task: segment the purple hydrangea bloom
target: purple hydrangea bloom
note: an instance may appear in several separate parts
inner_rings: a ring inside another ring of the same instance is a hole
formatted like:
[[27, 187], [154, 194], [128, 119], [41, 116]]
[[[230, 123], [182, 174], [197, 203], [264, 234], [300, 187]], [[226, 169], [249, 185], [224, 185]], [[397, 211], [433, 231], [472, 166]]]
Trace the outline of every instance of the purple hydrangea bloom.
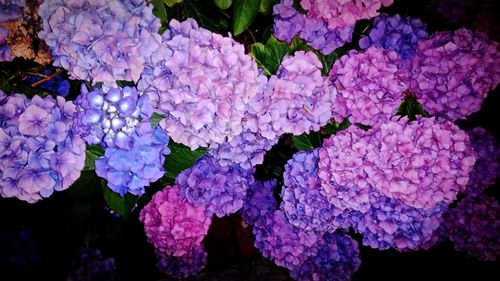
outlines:
[[211, 217], [206, 210], [204, 206], [191, 203], [182, 198], [179, 194], [179, 187], [175, 186], [168, 186], [156, 193], [148, 204], [140, 211], [139, 219], [144, 225], [145, 232], [149, 242], [153, 244], [156, 250], [166, 255], [179, 257], [190, 254], [192, 250], [201, 247], [201, 241], [207, 233], [211, 221]]
[[326, 77], [321, 76], [322, 64], [314, 53], [299, 51], [292, 56], [288, 56], [284, 58], [276, 75], [271, 76], [265, 90], [252, 105], [249, 112], [252, 118], [248, 118], [246, 125], [251, 131], [256, 132], [269, 139], [275, 139], [286, 132], [298, 135], [312, 130], [317, 131], [331, 119], [332, 104], [335, 100], [336, 93]]
[[258, 218], [263, 216], [272, 211], [277, 209], [278, 205], [274, 196], [274, 188], [276, 187], [277, 181], [275, 180], [270, 180], [266, 181], [255, 181], [254, 184], [250, 185], [242, 208], [241, 207], [240, 213], [245, 223], [249, 224], [253, 224]]
[[435, 116], [441, 116], [450, 120], [463, 119], [480, 109], [482, 101], [487, 95], [500, 81], [500, 55], [498, 43], [489, 40], [485, 34], [471, 31], [463, 28], [452, 32], [436, 32], [428, 39], [419, 41], [418, 47], [410, 65], [411, 73], [411, 91], [416, 94], [419, 101], [425, 108], [428, 113]]
[[282, 266], [290, 270], [293, 270], [301, 265], [310, 256], [314, 256], [318, 250], [317, 244], [321, 238], [314, 232], [306, 232], [289, 224], [283, 212], [279, 210], [268, 213], [262, 217], [258, 218], [255, 223], [253, 229], [253, 233], [255, 237], [254, 246], [261, 251], [263, 256], [273, 260], [277, 265]]
[[326, 233], [319, 244], [319, 249], [317, 254], [308, 258], [301, 266], [290, 272], [292, 277], [298, 281], [341, 281], [350, 280], [353, 275], [358, 269], [361, 263], [359, 255], [358, 243], [348, 235], [341, 233]]
[[67, 69], [71, 77], [82, 80], [91, 80], [95, 83], [100, 82], [107, 86], [116, 86], [116, 80], [138, 81], [144, 68], [146, 57], [150, 56], [160, 45], [161, 37], [158, 33], [161, 23], [152, 13], [153, 6], [142, 0], [126, 1], [111, 0], [107, 1], [96, 1], [46, 0], [41, 4], [38, 12], [43, 22], [43, 29], [38, 36], [45, 41], [52, 51], [54, 56], [54, 65]]
[[[44, 82], [38, 86], [39, 88], [51, 91], [63, 97], [66, 97], [69, 93], [70, 88], [70, 84], [68, 80], [64, 79], [60, 73], [56, 74], [53, 78], [49, 80]], [[34, 83], [41, 80], [43, 76], [30, 76], [25, 80], [29, 83]], [[53, 71], [52, 69], [48, 68], [43, 71], [42, 75], [50, 75]]]
[[392, 4], [394, 0], [355, 0], [351, 1], [339, 0], [301, 0], [301, 5], [307, 12], [307, 17], [322, 19], [328, 24], [328, 28], [332, 29], [335, 28], [353, 25], [360, 19], [369, 19], [378, 15], [377, 10], [383, 6], [388, 6]]
[[412, 57], [417, 47], [418, 41], [429, 36], [426, 30], [427, 26], [419, 19], [413, 19], [409, 17], [404, 18], [397, 14], [393, 16], [390, 16], [386, 14], [382, 14], [374, 20], [373, 25], [368, 34], [360, 39], [359, 44], [362, 49], [366, 49], [371, 46], [379, 46], [385, 49], [393, 50], [404, 59], [408, 59]]
[[470, 255], [480, 260], [489, 261], [495, 261], [500, 255], [500, 241], [499, 237], [500, 229], [500, 205], [496, 199], [479, 194], [474, 196], [467, 196], [445, 215], [445, 224], [450, 238], [454, 243], [455, 249], [459, 251], [465, 251]]
[[5, 22], [17, 20], [19, 18], [23, 15], [23, 9], [26, 5], [26, 0], [0, 0], [0, 22]]
[[320, 180], [318, 176], [318, 149], [310, 151], [303, 151], [296, 153], [292, 159], [287, 162], [283, 176], [284, 180], [284, 185], [281, 194], [283, 200], [280, 207], [283, 211], [291, 224], [306, 231], [315, 231], [320, 234], [328, 231], [332, 232], [339, 228], [348, 228], [350, 224], [349, 217], [349, 212], [340, 209], [331, 204], [325, 196], [320, 193]]
[[266, 152], [270, 150], [274, 144], [278, 143], [278, 139], [270, 140], [261, 136], [260, 134], [247, 130], [236, 136], [231, 140], [225, 143], [219, 144], [215, 144], [208, 152], [212, 157], [216, 159], [221, 166], [227, 166], [237, 164], [245, 169], [249, 169], [255, 166], [263, 163]]
[[92, 249], [85, 249], [81, 251], [78, 260], [74, 262], [72, 271], [68, 277], [67, 275], [67, 281], [83, 281], [106, 280], [115, 280], [116, 276], [116, 266], [114, 258], [106, 258], [102, 255], [101, 251]]
[[470, 178], [465, 191], [466, 195], [478, 194], [483, 192], [488, 187], [495, 183], [496, 178], [500, 176], [500, 146], [495, 137], [482, 128], [478, 127], [468, 132], [470, 138], [470, 142], [477, 156], [477, 160], [471, 173], [470, 174]]
[[191, 250], [190, 252], [184, 255], [180, 256], [175, 256], [165, 255], [164, 253], [157, 251], [158, 262], [157, 263], [157, 268], [164, 273], [171, 276], [178, 278], [185, 278], [191, 275], [197, 274], [205, 267], [207, 260], [207, 254], [201, 246]]
[[49, 96], [44, 98], [36, 96], [29, 100], [24, 95], [16, 94], [9, 96], [0, 91], [0, 164], [2, 168], [0, 172], [0, 196], [5, 197], [16, 197], [27, 202], [32, 203], [49, 196], [55, 191], [60, 191], [66, 189], [78, 179], [84, 166], [85, 156], [85, 142], [77, 135], [73, 134], [75, 107], [72, 102], [67, 102], [61, 97], [53, 98]]
[[330, 78], [338, 91], [334, 117], [339, 123], [348, 115], [351, 123], [361, 123], [365, 125], [373, 125], [387, 120], [396, 114], [398, 108], [404, 97], [404, 91], [408, 88], [407, 83], [407, 72], [400, 69], [398, 65], [401, 59], [394, 51], [386, 50], [376, 47], [371, 47], [366, 50], [361, 52], [356, 50], [352, 50], [335, 62], [330, 72]]
[[273, 7], [274, 21], [274, 34], [277, 39], [291, 43], [293, 37], [299, 34], [303, 27], [305, 23], [306, 16], [298, 12], [293, 6], [293, 0], [281, 0], [281, 2], [277, 4]]
[[136, 129], [130, 136], [130, 146], [125, 148], [117, 146], [113, 147], [107, 147], [104, 155], [95, 161], [95, 171], [97, 175], [107, 180], [108, 187], [113, 191], [123, 196], [128, 192], [135, 195], [142, 195], [145, 191], [144, 187], [161, 178], [165, 172], [163, 165], [165, 161], [165, 155], [170, 153], [168, 146], [169, 138], [161, 128], [152, 128], [149, 120], [139, 122]]
[[205, 206], [207, 211], [220, 217], [237, 212], [243, 205], [247, 189], [254, 183], [253, 174], [254, 169], [246, 170], [237, 165], [227, 166], [222, 166], [218, 164], [217, 160], [207, 155], [202, 157], [191, 167], [180, 173], [176, 178], [176, 182], [180, 189], [180, 195], [193, 204], [199, 204]]
[[12, 54], [11, 53], [10, 47], [7, 42], [8, 32], [7, 30], [0, 26], [0, 62], [8, 61], [12, 61], [14, 58]]
[[104, 147], [116, 147], [129, 150], [132, 146], [132, 140], [134, 132], [139, 122], [139, 117], [146, 121], [152, 114], [152, 106], [147, 95], [140, 96], [136, 89], [131, 87], [117, 88], [96, 88], [89, 92], [83, 84], [81, 88], [81, 93], [75, 101], [77, 112], [77, 122], [79, 134], [90, 144], [100, 144]]
[[256, 62], [249, 56], [245, 54], [244, 46], [229, 37], [224, 37], [220, 35], [199, 27], [193, 19], [189, 19], [181, 23], [175, 20], [170, 21], [169, 28], [163, 35], [163, 43], [156, 53], [152, 55], [145, 70], [139, 85], [139, 89], [152, 97], [157, 104], [155, 108], [167, 117], [160, 124], [174, 141], [185, 145], [193, 149], [204, 147], [229, 141], [243, 131], [242, 122], [247, 110], [249, 102], [254, 99], [259, 86], [259, 74]]

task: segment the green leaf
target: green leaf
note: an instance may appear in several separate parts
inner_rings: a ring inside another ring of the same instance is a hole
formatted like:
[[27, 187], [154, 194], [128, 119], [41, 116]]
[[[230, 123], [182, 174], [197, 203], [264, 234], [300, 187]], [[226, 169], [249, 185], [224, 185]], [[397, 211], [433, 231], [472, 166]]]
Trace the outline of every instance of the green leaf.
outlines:
[[326, 55], [319, 54], [320, 61], [321, 61], [323, 66], [322, 70], [322, 74], [323, 76], [327, 76], [328, 75], [330, 70], [332, 67], [334, 62], [338, 57], [337, 53], [333, 52], [331, 54], [324, 56]]
[[102, 147], [98, 145], [87, 145], [86, 150], [86, 156], [85, 160], [84, 171], [93, 170], [95, 169], [95, 160], [104, 155], [104, 151]]
[[260, 3], [259, 8], [259, 12], [262, 13], [268, 14], [272, 12], [272, 10], [273, 6], [279, 2], [278, 0], [261, 0]]
[[111, 209], [119, 214], [124, 218], [127, 218], [130, 213], [135, 206], [139, 198], [130, 194], [126, 193], [124, 197], [122, 197], [116, 193], [110, 190], [106, 185], [104, 181], [101, 181], [101, 185], [104, 198], [107, 204]]
[[163, 0], [163, 4], [164, 2], [168, 7], [172, 7], [176, 4], [183, 2], [183, 0]]
[[191, 150], [190, 148], [180, 144], [170, 141], [169, 146], [171, 153], [166, 156], [164, 166], [167, 172], [161, 180], [165, 184], [170, 184], [176, 181], [175, 179], [179, 173], [192, 166], [196, 160], [202, 156], [207, 152], [207, 148], [199, 148], [195, 150]]
[[295, 36], [292, 40], [290, 44], [291, 53], [295, 52], [296, 51], [310, 51], [314, 50], [313, 48], [308, 45], [301, 39], [297, 36]]
[[161, 121], [162, 120], [166, 118], [164, 115], [156, 113], [153, 113], [150, 119], [150, 124], [151, 122], [152, 127], [156, 127]]
[[341, 122], [343, 123], [338, 123], [334, 121], [329, 122], [325, 127], [326, 135], [325, 137], [328, 137], [338, 132], [348, 128], [351, 125], [347, 117]]
[[97, 179], [98, 179], [96, 175], [93, 171], [82, 171], [80, 176], [70, 187], [66, 193], [71, 197], [88, 202], [92, 196], [93, 193], [97, 190], [96, 185], [98, 184]]
[[307, 134], [303, 134], [299, 136], [293, 136], [292, 139], [294, 146], [299, 150], [311, 150], [313, 149], [321, 146], [321, 139], [318, 133], [314, 132], [313, 133]]
[[232, 5], [233, 1], [234, 0], [214, 0], [214, 4], [215, 3], [218, 8], [219, 6], [219, 8], [224, 10], [229, 8]]
[[250, 26], [258, 12], [260, 4], [260, 0], [235, 0], [234, 4], [233, 25], [233, 32], [235, 37], [240, 34], [244, 31]]
[[166, 9], [162, 1], [163, 0], [153, 0], [153, 12], [155, 16], [159, 18], [162, 26], [161, 25], [160, 32], [158, 33], [162, 34], [165, 30], [167, 28], [168, 22], [168, 17]]
[[265, 45], [261, 43], [257, 43], [252, 45], [251, 54], [255, 59], [258, 65], [264, 70], [265, 74], [269, 76], [275, 73], [278, 69], [284, 56], [292, 52], [289, 46], [285, 43], [279, 41], [272, 35], [267, 41]]
[[418, 102], [416, 98], [412, 93], [407, 91], [405, 94], [405, 98], [399, 107], [397, 113], [397, 115], [406, 116], [411, 120], [416, 120], [416, 116], [419, 115], [426, 117], [430, 116], [425, 110], [422, 105]]
[[182, 18], [185, 19], [191, 17], [195, 19], [200, 26], [215, 32], [227, 32], [228, 28], [228, 24], [227, 20], [223, 18], [224, 16], [221, 12], [215, 5], [213, 1], [199, 0], [201, 1], [191, 0], [185, 0], [184, 10], [182, 8]]

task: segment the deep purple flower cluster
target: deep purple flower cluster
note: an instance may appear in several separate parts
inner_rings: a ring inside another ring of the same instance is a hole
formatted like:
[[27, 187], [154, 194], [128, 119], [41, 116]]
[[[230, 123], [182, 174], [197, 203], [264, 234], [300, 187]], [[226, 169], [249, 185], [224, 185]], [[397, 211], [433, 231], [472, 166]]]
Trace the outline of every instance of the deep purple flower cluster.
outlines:
[[161, 178], [165, 172], [163, 165], [165, 161], [165, 155], [170, 153], [168, 146], [169, 139], [165, 132], [160, 128], [152, 128], [149, 120], [139, 122], [134, 132], [130, 136], [130, 147], [124, 147], [115, 146], [106, 148], [104, 155], [95, 161], [95, 171], [97, 175], [107, 180], [108, 187], [113, 191], [123, 196], [128, 192], [134, 195], [142, 195], [145, 191], [144, 187]]
[[115, 280], [116, 276], [116, 266], [114, 258], [106, 258], [102, 255], [101, 251], [92, 249], [83, 249], [78, 259], [78, 260], [74, 262], [72, 271], [67, 277], [67, 281], [82, 281], [105, 280]]
[[194, 249], [186, 255], [178, 256], [172, 256], [166, 255], [160, 252], [157, 252], [158, 261], [157, 264], [157, 268], [164, 273], [171, 276], [178, 278], [185, 278], [191, 275], [197, 274], [205, 267], [207, 259], [207, 254], [202, 247], [199, 247]]
[[408, 88], [407, 83], [407, 72], [401, 70], [398, 66], [400, 58], [394, 51], [387, 50], [377, 47], [371, 47], [364, 51], [352, 50], [335, 62], [330, 72], [330, 78], [338, 91], [334, 117], [340, 123], [348, 115], [351, 123], [361, 123], [365, 125], [373, 125], [387, 120], [396, 114], [398, 108], [404, 97], [404, 91]]
[[278, 265], [293, 270], [298, 267], [310, 256], [314, 256], [318, 250], [317, 244], [321, 238], [314, 232], [306, 232], [289, 224], [283, 211], [277, 210], [258, 218], [255, 223], [253, 229], [253, 233], [255, 237], [254, 246], [261, 251], [263, 256], [273, 260]]
[[[70, 84], [68, 80], [64, 79], [62, 75], [59, 73], [49, 80], [42, 83], [38, 86], [42, 89], [48, 90], [57, 94], [65, 98], [69, 93], [70, 89]], [[25, 80], [30, 83], [34, 83], [41, 80], [44, 76], [30, 76]], [[53, 70], [47, 67], [42, 73], [42, 75], [48, 75], [52, 74]]]
[[8, 32], [7, 30], [0, 26], [0, 62], [8, 61], [12, 61], [14, 58], [11, 53], [10, 47], [7, 42]]
[[418, 41], [428, 37], [425, 24], [419, 19], [415, 19], [408, 17], [403, 18], [398, 14], [391, 16], [386, 14], [382, 14], [374, 20], [373, 25], [368, 34], [360, 39], [359, 44], [362, 49], [366, 49], [371, 46], [379, 46], [385, 49], [394, 50], [402, 59], [408, 59], [412, 57], [417, 47]]
[[291, 271], [291, 276], [298, 281], [321, 281], [325, 280], [332, 281], [341, 281], [350, 280], [352, 276], [357, 270], [361, 263], [359, 255], [358, 243], [348, 235], [341, 233], [326, 233], [319, 244], [319, 249], [317, 254], [308, 258], [301, 266]]
[[15, 94], [8, 97], [0, 90], [0, 164], [2, 168], [0, 172], [0, 196], [5, 197], [16, 197], [22, 200], [32, 203], [49, 196], [55, 191], [60, 191], [66, 189], [78, 179], [84, 166], [85, 156], [85, 142], [77, 135], [73, 134], [72, 128], [74, 124], [75, 107], [72, 102], [66, 102], [61, 96], [54, 100], [51, 96], [43, 98], [36, 96], [29, 100], [23, 95]]
[[46, 0], [40, 5], [39, 14], [43, 22], [43, 29], [38, 36], [45, 41], [52, 51], [54, 56], [54, 65], [66, 68], [72, 77], [82, 80], [91, 80], [95, 83], [102, 82], [107, 86], [116, 86], [116, 80], [138, 81], [144, 68], [146, 57], [150, 56], [159, 46], [161, 42], [161, 37], [158, 33], [160, 22], [152, 13], [153, 5], [147, 5], [144, 0], [118, 1], [119, 0], [97, 1]]
[[193, 149], [204, 147], [229, 141], [243, 131], [242, 122], [247, 110], [248, 104], [255, 96], [260, 84], [258, 79], [259, 75], [256, 63], [251, 57], [245, 54], [244, 46], [229, 37], [224, 37], [220, 35], [199, 27], [193, 19], [189, 19], [181, 23], [175, 20], [170, 21], [169, 28], [163, 35], [163, 43], [156, 53], [152, 55], [147, 67], [139, 84], [139, 89], [152, 96], [152, 100], [156, 102], [155, 108], [167, 117], [160, 124], [174, 141], [185, 145]]
[[322, 64], [314, 53], [299, 51], [292, 56], [288, 56], [284, 58], [276, 75], [271, 76], [265, 90], [252, 106], [250, 112], [255, 117], [248, 119], [246, 125], [252, 132], [257, 132], [269, 139], [275, 139], [286, 132], [298, 135], [312, 130], [317, 131], [330, 120], [332, 104], [335, 100], [335, 91], [327, 79], [321, 75]]
[[180, 257], [191, 254], [193, 250], [201, 247], [201, 241], [207, 233], [211, 220], [211, 215], [209, 215], [204, 206], [191, 203], [182, 198], [179, 194], [179, 187], [175, 186], [168, 186], [154, 195], [152, 199], [140, 212], [139, 219], [144, 225], [145, 232], [149, 242], [153, 244], [156, 250], [165, 255]]
[[445, 215], [445, 222], [449, 237], [454, 244], [456, 250], [463, 251], [480, 260], [489, 261], [493, 261], [500, 257], [500, 242], [499, 238], [500, 228], [500, 205], [496, 199], [483, 195], [479, 194], [474, 196], [467, 196]]
[[354, 28], [354, 24], [339, 28], [328, 28], [327, 22], [322, 19], [312, 18], [298, 12], [293, 6], [293, 0], [282, 0], [280, 3], [274, 6], [273, 11], [275, 16], [274, 25], [274, 34], [277, 39], [290, 43], [294, 36], [298, 35], [301, 38], [308, 44], [322, 53], [326, 55], [330, 53], [347, 42], [351, 41]]
[[255, 181], [254, 184], [250, 185], [248, 189], [247, 194], [243, 206], [240, 211], [240, 213], [244, 221], [248, 224], [253, 224], [258, 218], [263, 216], [272, 211], [277, 209], [278, 205], [274, 196], [274, 188], [276, 187], [277, 181], [275, 180], [270, 180], [266, 181]]
[[485, 34], [471, 31], [463, 28], [453, 32], [436, 32], [428, 39], [419, 41], [418, 47], [410, 65], [411, 73], [411, 90], [423, 105], [428, 113], [435, 116], [441, 116], [451, 120], [462, 119], [479, 110], [483, 99], [487, 96], [488, 92], [494, 88], [500, 81], [500, 55], [498, 42], [488, 40]]
[[0, 0], [0, 22], [4, 22], [11, 21], [15, 20], [19, 18], [23, 15], [23, 9], [26, 5], [26, 0]]
[[286, 215], [288, 221], [293, 225], [305, 231], [315, 231], [320, 234], [328, 231], [332, 232], [339, 228], [348, 228], [350, 223], [348, 219], [349, 213], [337, 208], [329, 202], [327, 198], [320, 193], [320, 180], [318, 176], [318, 149], [311, 151], [303, 151], [296, 153], [292, 159], [287, 162], [283, 176], [284, 180], [284, 185], [281, 194], [283, 200], [280, 207]]
[[102, 89], [98, 88], [88, 91], [84, 84], [82, 85], [80, 94], [75, 102], [77, 109], [77, 129], [80, 135], [90, 144], [99, 144], [105, 147], [116, 147], [124, 149], [130, 149], [133, 144], [133, 136], [139, 121], [139, 117], [146, 121], [152, 114], [153, 109], [150, 101], [147, 95], [140, 96], [136, 89], [131, 87]]
[[211, 156], [207, 155], [202, 157], [191, 167], [180, 173], [176, 178], [176, 182], [180, 189], [180, 195], [191, 203], [203, 205], [209, 213], [222, 217], [237, 212], [243, 205], [247, 189], [254, 183], [253, 174], [253, 169], [248, 170], [244, 169], [237, 165], [225, 166], [218, 165], [218, 161]]
[[388, 6], [392, 4], [394, 0], [355, 0], [351, 1], [339, 0], [301, 0], [301, 5], [307, 12], [308, 17], [322, 19], [327, 22], [328, 28], [333, 28], [349, 26], [355, 24], [357, 20], [365, 19], [369, 19], [378, 15], [377, 10], [383, 6]]

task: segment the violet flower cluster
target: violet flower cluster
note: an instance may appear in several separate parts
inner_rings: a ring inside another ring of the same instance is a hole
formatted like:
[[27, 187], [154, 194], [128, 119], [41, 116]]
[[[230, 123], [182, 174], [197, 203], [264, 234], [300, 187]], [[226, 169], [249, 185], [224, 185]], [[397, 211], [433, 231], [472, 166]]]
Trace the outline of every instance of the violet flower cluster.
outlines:
[[418, 44], [418, 41], [429, 36], [426, 30], [427, 26], [419, 19], [415, 19], [408, 17], [402, 17], [398, 14], [391, 16], [386, 14], [382, 14], [373, 21], [373, 26], [369, 31], [367, 36], [363, 36], [359, 41], [359, 45], [362, 49], [366, 49], [371, 46], [379, 46], [385, 49], [394, 50], [402, 59], [408, 59], [412, 57]]
[[157, 268], [164, 273], [171, 276], [178, 278], [186, 278], [190, 276], [198, 273], [205, 267], [207, 260], [207, 254], [202, 247], [194, 248], [190, 253], [182, 256], [172, 256], [166, 255], [160, 252], [157, 252], [158, 261], [157, 264]]
[[273, 180], [263, 181], [256, 181], [251, 185], [249, 186], [245, 200], [240, 212], [243, 219], [247, 224], [254, 224], [257, 219], [278, 208], [278, 205], [274, 196], [274, 189], [276, 186], [277, 182], [274, 178]]
[[247, 110], [249, 102], [254, 99], [260, 84], [256, 62], [249, 56], [245, 54], [244, 46], [229, 37], [224, 37], [220, 35], [199, 27], [193, 19], [189, 19], [181, 23], [175, 20], [170, 21], [169, 28], [163, 35], [163, 42], [160, 48], [152, 56], [139, 84], [139, 89], [152, 96], [152, 100], [157, 103], [154, 107], [162, 114], [167, 117], [160, 124], [174, 141], [185, 145], [193, 149], [200, 147], [205, 147], [229, 141], [243, 131], [242, 122]]
[[277, 39], [290, 43], [294, 36], [298, 36], [315, 49], [319, 50], [322, 54], [327, 55], [345, 43], [351, 41], [354, 28], [354, 24], [339, 28], [329, 28], [328, 24], [325, 20], [317, 18], [311, 18], [304, 14], [299, 13], [293, 6], [293, 0], [282, 0], [281, 2], [273, 7], [273, 13], [275, 17], [274, 22], [274, 34]]
[[320, 191], [320, 180], [318, 176], [318, 149], [310, 151], [302, 151], [295, 154], [292, 159], [287, 162], [283, 176], [284, 184], [281, 194], [283, 200], [280, 207], [285, 214], [289, 223], [305, 231], [315, 231], [320, 234], [328, 231], [332, 232], [339, 228], [348, 228], [350, 223], [349, 218], [349, 213], [334, 206], [327, 199]]
[[101, 250], [89, 249], [82, 250], [78, 259], [74, 262], [72, 271], [67, 277], [66, 281], [82, 281], [105, 280], [115, 280], [116, 276], [116, 266], [114, 258], [106, 258], [102, 255]]
[[254, 224], [253, 231], [255, 238], [254, 244], [256, 248], [260, 250], [263, 256], [274, 261], [276, 265], [285, 267], [291, 271], [298, 267], [310, 256], [314, 256], [318, 250], [317, 244], [321, 238], [314, 232], [306, 232], [289, 224], [283, 211], [277, 210], [258, 218]]
[[2, 27], [0, 25], [0, 62], [11, 61], [15, 58], [13, 56], [11, 53], [10, 47], [7, 42], [8, 35], [8, 31]]
[[212, 156], [206, 155], [197, 160], [193, 166], [180, 173], [176, 178], [176, 182], [179, 187], [181, 196], [194, 204], [198, 204], [204, 206], [209, 213], [214, 214], [220, 217], [237, 212], [243, 205], [247, 189], [254, 183], [253, 174], [254, 169], [246, 170], [237, 165], [225, 166], [221, 166]]
[[140, 221], [144, 224], [144, 229], [149, 242], [155, 247], [155, 249], [165, 255], [179, 257], [192, 254], [193, 249], [199, 249], [201, 246], [201, 241], [207, 233], [211, 221], [211, 217], [208, 213], [203, 205], [193, 204], [187, 201], [180, 196], [178, 187], [175, 185], [171, 187], [168, 186], [155, 194], [151, 200], [141, 211], [139, 217]]
[[61, 97], [53, 98], [49, 96], [44, 98], [36, 96], [29, 100], [24, 95], [16, 94], [7, 96], [0, 90], [0, 164], [2, 168], [0, 172], [0, 196], [5, 197], [16, 197], [29, 203], [33, 203], [43, 198], [49, 197], [54, 191], [60, 191], [66, 189], [78, 179], [84, 166], [85, 156], [85, 143], [78, 135], [74, 134], [72, 129], [76, 110], [72, 102], [67, 102]]
[[466, 252], [470, 255], [480, 260], [489, 261], [494, 261], [500, 257], [500, 241], [498, 235], [500, 232], [500, 205], [496, 199], [480, 194], [472, 196], [467, 196], [457, 204], [457, 206], [446, 213], [445, 223], [450, 239], [454, 244], [456, 250]]
[[338, 122], [342, 122], [343, 118], [349, 116], [350, 123], [361, 123], [365, 125], [373, 125], [380, 122], [384, 122], [396, 114], [398, 108], [404, 97], [404, 91], [408, 88], [407, 81], [408, 77], [407, 72], [399, 68], [400, 57], [393, 51], [384, 49], [377, 47], [371, 47], [364, 51], [353, 50], [336, 61], [330, 71], [330, 78], [338, 91], [336, 105], [332, 110], [335, 112], [334, 117]]
[[17, 20], [19, 18], [23, 15], [23, 9], [26, 5], [26, 0], [0, 0], [0, 22], [5, 22]]
[[355, 0], [351, 1], [339, 0], [300, 0], [301, 5], [307, 12], [308, 17], [313, 18], [322, 19], [327, 22], [328, 28], [335, 28], [353, 25], [359, 20], [364, 19], [369, 19], [378, 15], [378, 10], [383, 6], [388, 6], [392, 4], [394, 0]]
[[485, 34], [471, 31], [463, 28], [452, 32], [436, 32], [428, 39], [420, 41], [415, 54], [410, 63], [411, 75], [411, 91], [416, 94], [417, 98], [429, 114], [446, 118], [452, 120], [463, 119], [480, 109], [482, 101], [487, 95], [500, 81], [500, 55], [498, 43], [489, 40]]
[[359, 255], [358, 243], [347, 234], [339, 233], [326, 233], [319, 243], [317, 254], [308, 258], [301, 266], [295, 269], [290, 272], [291, 276], [297, 281], [321, 281], [325, 280], [334, 281], [341, 281], [350, 280], [353, 275], [358, 269], [361, 263]]
[[271, 76], [268, 82], [267, 87], [251, 106], [250, 114], [255, 117], [247, 119], [246, 127], [253, 132], [257, 132], [270, 140], [278, 138], [281, 134], [288, 133], [299, 135], [311, 130], [317, 131], [331, 119], [331, 109], [335, 100], [336, 93], [327, 79], [321, 75], [322, 64], [313, 52], [298, 51], [292, 56], [288, 56], [284, 58], [276, 75]]
[[82, 80], [91, 80], [95, 83], [100, 82], [107, 86], [116, 86], [116, 80], [138, 81], [143, 70], [146, 60], [159, 46], [161, 42], [161, 37], [158, 33], [160, 22], [152, 13], [153, 5], [147, 5], [144, 0], [118, 1], [119, 0], [97, 1], [45, 0], [40, 6], [38, 13], [43, 21], [43, 29], [38, 36], [45, 41], [53, 53], [55, 66], [60, 66], [68, 70], [71, 77]]

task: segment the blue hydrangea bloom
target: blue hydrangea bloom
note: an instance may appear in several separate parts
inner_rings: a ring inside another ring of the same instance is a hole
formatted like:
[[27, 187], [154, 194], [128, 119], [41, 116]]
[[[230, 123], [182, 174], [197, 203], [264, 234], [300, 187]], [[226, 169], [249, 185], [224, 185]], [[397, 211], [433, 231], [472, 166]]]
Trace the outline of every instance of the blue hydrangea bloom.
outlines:
[[242, 209], [241, 208], [240, 213], [244, 221], [248, 224], [253, 224], [255, 220], [271, 211], [277, 210], [278, 205], [274, 196], [274, 188], [276, 187], [277, 181], [275, 180], [269, 180], [267, 181], [257, 181], [249, 187]]

